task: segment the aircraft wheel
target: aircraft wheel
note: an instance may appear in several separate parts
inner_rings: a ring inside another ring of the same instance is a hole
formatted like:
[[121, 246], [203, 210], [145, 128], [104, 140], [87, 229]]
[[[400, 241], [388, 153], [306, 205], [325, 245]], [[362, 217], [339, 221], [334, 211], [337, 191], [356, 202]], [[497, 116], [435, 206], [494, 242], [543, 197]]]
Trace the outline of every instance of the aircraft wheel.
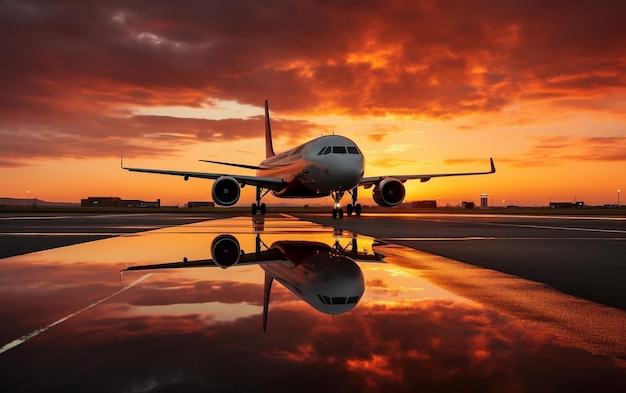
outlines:
[[334, 209], [332, 211], [332, 218], [335, 219], [337, 218], [337, 211], [338, 210]]
[[348, 204], [347, 207], [347, 215], [350, 216], [352, 215], [353, 211], [353, 206], [352, 204]]
[[261, 215], [265, 215], [266, 213], [266, 205], [263, 203], [261, 203], [260, 208]]
[[360, 216], [361, 214], [362, 208], [361, 204], [357, 204], [355, 207], [355, 212], [356, 216]]
[[339, 209], [338, 212], [338, 216], [339, 218], [343, 218], [344, 213], [343, 209]]
[[254, 203], [251, 205], [251, 209], [252, 215], [256, 215], [257, 211], [258, 208], [256, 203]]

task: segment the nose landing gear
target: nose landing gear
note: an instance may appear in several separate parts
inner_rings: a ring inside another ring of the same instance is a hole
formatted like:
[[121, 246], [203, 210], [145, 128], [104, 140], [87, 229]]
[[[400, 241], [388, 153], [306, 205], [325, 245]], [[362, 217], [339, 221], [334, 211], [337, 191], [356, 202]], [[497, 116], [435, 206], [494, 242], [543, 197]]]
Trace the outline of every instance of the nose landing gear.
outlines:
[[332, 218], [334, 219], [339, 218], [343, 218], [343, 214], [344, 214], [343, 210], [341, 207], [340, 201], [344, 194], [344, 191], [339, 190], [341, 191], [331, 191], [331, 195], [334, 200], [334, 204], [332, 212]]
[[[331, 195], [334, 200], [334, 206], [332, 212], [332, 219], [343, 218], [344, 212], [341, 206], [340, 201], [344, 194], [344, 191], [332, 191]], [[352, 196], [352, 204], [347, 204], [347, 215], [350, 216], [354, 213], [357, 217], [361, 215], [362, 207], [360, 204], [357, 204], [358, 192], [357, 194], [358, 186], [353, 189], [347, 192]]]

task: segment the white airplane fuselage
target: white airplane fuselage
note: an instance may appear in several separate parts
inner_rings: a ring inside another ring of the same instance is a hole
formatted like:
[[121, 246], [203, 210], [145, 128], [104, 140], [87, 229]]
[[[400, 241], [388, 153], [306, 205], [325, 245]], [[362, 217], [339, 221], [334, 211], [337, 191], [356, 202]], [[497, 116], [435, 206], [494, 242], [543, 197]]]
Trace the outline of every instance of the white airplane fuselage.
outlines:
[[262, 169], [257, 170], [257, 176], [280, 178], [286, 183], [286, 187], [278, 191], [272, 191], [275, 196], [283, 198], [296, 198], [321, 197], [330, 195], [331, 191], [350, 191], [358, 185], [364, 174], [364, 156], [353, 141], [345, 137], [336, 135], [329, 135], [320, 137], [290, 150], [266, 159], [258, 166]]
[[281, 250], [289, 262], [266, 264], [261, 265], [262, 269], [294, 294], [319, 311], [331, 315], [338, 315], [351, 310], [357, 305], [365, 290], [365, 283], [362, 270], [352, 259], [336, 252], [326, 244], [313, 242], [280, 241], [273, 244], [271, 248], [276, 248]]

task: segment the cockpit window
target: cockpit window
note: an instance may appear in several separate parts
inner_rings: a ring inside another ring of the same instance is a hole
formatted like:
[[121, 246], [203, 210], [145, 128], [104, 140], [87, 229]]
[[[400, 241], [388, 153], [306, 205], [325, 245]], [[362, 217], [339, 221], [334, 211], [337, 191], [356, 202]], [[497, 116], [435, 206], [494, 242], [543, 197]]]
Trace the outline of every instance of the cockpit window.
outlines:
[[332, 303], [335, 304], [346, 304], [347, 297], [333, 297], [332, 299]]
[[323, 147], [318, 153], [318, 155], [326, 155], [331, 153], [336, 154], [358, 154], [356, 155], [362, 154], [356, 146], [350, 146], [346, 147], [342, 146], [331, 146], [333, 147], [327, 146], [329, 147]]
[[324, 304], [331, 305], [354, 304], [358, 303], [358, 302], [360, 298], [359, 296], [347, 297], [332, 297], [332, 298], [318, 294], [317, 296], [320, 301]]

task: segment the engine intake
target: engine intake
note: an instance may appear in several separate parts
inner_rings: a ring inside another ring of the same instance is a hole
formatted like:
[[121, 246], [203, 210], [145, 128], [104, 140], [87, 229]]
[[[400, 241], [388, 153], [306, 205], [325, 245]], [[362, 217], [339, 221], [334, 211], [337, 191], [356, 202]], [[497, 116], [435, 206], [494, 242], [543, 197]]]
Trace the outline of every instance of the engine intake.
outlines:
[[400, 180], [393, 178], [386, 178], [376, 184], [373, 190], [373, 199], [379, 206], [388, 207], [396, 206], [402, 203], [405, 197], [406, 193], [404, 185]]
[[224, 234], [216, 237], [211, 244], [211, 254], [214, 261], [217, 265], [224, 269], [236, 265], [239, 261], [241, 257], [241, 251], [239, 242], [235, 237], [231, 235]]
[[212, 189], [212, 197], [215, 203], [221, 206], [230, 206], [236, 204], [240, 197], [240, 186], [237, 180], [232, 177], [228, 176], [220, 176], [214, 183]]

